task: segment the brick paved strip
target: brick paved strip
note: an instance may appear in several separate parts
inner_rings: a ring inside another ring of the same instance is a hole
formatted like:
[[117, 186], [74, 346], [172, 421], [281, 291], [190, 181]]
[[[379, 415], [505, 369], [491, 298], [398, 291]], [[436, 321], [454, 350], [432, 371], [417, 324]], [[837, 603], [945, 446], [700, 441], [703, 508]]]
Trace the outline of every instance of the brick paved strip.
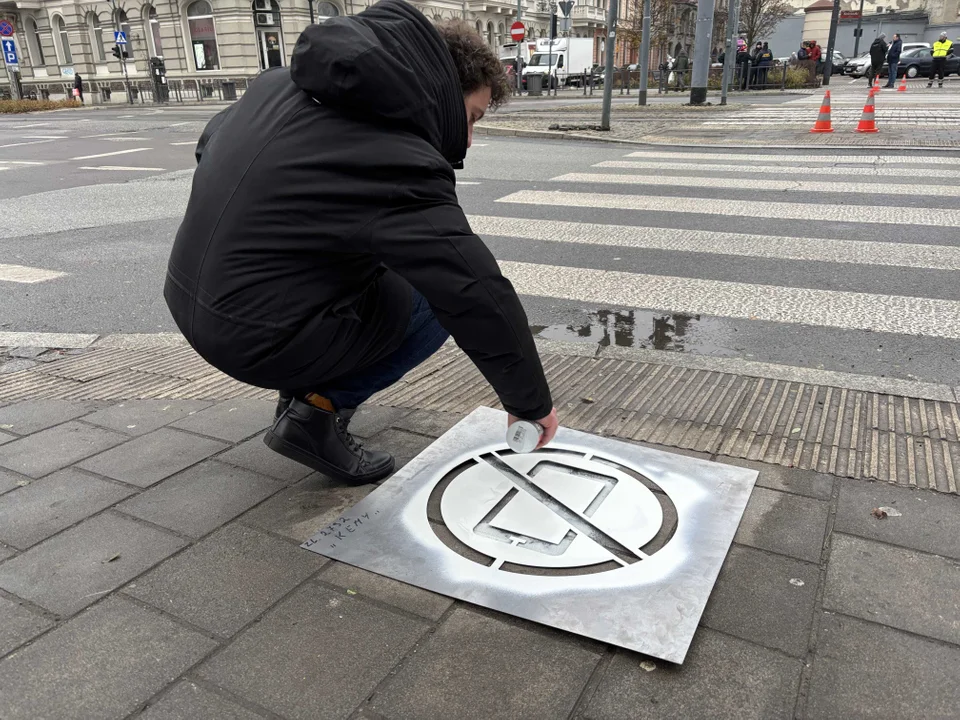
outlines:
[[[761, 377], [628, 359], [547, 352], [543, 360], [565, 425], [574, 429], [729, 457], [850, 477], [881, 480], [957, 494], [960, 471], [960, 408], [950, 392], [926, 392], [927, 397], [907, 397], [864, 389], [849, 389], [791, 379]], [[264, 401], [262, 424], [233, 427], [231, 410], [242, 397], [249, 403], [275, 398], [274, 392], [244, 385], [212, 369], [208, 375], [190, 370], [195, 379], [156, 374], [171, 355], [193, 368], [199, 367], [180, 347], [141, 348], [136, 363], [86, 381], [54, 376], [60, 362], [74, 362], [74, 357], [0, 377], [0, 403], [30, 398], [72, 398], [77, 400], [168, 399], [233, 400], [175, 422], [174, 426], [202, 433], [227, 433], [232, 442], [253, 435], [269, 422], [272, 407]], [[494, 392], [465, 355], [452, 346], [445, 346], [434, 357], [372, 400], [372, 405], [466, 414], [479, 405], [499, 406]], [[20, 440], [0, 445], [0, 457], [15, 454]], [[137, 372], [133, 367], [150, 368], [151, 372]], [[86, 355], [94, 356], [102, 350], [90, 349]], [[370, 426], [367, 436], [379, 431]], [[95, 365], [92, 356], [85, 367]]]

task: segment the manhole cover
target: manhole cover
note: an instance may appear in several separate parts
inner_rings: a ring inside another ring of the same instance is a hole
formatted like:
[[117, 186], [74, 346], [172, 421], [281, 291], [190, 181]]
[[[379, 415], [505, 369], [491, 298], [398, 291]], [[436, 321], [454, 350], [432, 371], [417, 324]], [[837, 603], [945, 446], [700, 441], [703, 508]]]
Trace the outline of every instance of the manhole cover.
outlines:
[[490, 608], [675, 662], [682, 662], [753, 487], [757, 472], [695, 459], [563, 429], [549, 449], [528, 455], [513, 455], [504, 444], [506, 414], [480, 407], [347, 513], [302, 545], [309, 550], [389, 577]]

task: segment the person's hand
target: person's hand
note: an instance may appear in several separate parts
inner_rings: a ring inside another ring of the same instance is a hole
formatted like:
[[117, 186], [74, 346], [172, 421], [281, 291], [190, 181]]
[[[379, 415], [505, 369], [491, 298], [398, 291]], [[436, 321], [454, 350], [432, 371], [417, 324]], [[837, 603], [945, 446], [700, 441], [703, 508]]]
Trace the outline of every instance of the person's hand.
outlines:
[[[548, 416], [534, 421], [543, 427], [544, 431], [539, 443], [535, 449], [539, 449], [543, 447], [553, 440], [559, 427], [559, 421], [555, 407]], [[508, 413], [508, 427], [520, 419]]]

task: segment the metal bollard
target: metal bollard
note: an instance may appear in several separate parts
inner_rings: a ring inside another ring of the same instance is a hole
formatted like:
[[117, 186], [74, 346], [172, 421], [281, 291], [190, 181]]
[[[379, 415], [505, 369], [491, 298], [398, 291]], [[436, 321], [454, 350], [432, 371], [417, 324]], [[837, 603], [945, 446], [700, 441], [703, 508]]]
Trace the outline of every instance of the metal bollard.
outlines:
[[785, 62], [782, 66], [782, 70], [781, 93], [785, 92], [787, 72], [788, 65]]

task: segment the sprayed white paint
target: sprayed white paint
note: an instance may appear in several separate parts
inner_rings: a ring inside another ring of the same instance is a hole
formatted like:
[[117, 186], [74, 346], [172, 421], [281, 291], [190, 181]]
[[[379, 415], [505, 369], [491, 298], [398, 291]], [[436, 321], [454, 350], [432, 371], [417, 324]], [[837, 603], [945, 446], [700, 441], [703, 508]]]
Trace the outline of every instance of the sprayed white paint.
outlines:
[[77, 161], [93, 159], [135, 153], [149, 150], [152, 148], [133, 148], [129, 149], [91, 155], [74, 157], [70, 159]]
[[0, 264], [0, 282], [10, 282], [26, 284], [33, 284], [43, 282], [65, 276], [68, 273], [25, 266], [9, 264]]

